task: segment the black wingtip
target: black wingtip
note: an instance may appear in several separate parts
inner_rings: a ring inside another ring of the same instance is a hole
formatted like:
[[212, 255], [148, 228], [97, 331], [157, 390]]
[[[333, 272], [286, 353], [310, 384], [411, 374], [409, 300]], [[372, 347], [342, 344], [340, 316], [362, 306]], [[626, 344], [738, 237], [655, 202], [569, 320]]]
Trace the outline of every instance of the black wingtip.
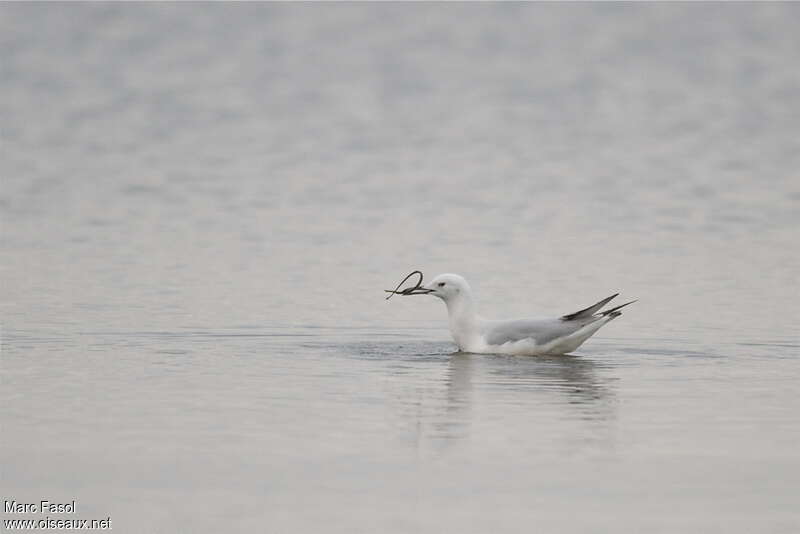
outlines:
[[634, 303], [639, 301], [637, 299], [628, 302], [608, 310], [601, 312], [600, 315], [603, 316], [611, 315], [613, 317], [617, 317], [621, 314], [620, 309]]
[[572, 313], [561, 317], [562, 320], [567, 321], [576, 319], [584, 317], [589, 317], [593, 315], [609, 302], [619, 295], [621, 293], [616, 293], [588, 307], [577, 312]]

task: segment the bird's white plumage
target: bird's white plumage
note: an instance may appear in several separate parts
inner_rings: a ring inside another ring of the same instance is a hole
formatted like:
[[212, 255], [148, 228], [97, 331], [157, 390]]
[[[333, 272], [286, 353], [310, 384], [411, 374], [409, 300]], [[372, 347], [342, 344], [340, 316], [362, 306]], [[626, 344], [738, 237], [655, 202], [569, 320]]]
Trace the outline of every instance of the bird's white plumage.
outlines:
[[454, 339], [462, 351], [480, 353], [498, 353], [528, 355], [548, 355], [565, 354], [575, 350], [604, 325], [619, 315], [616, 311], [595, 314], [611, 297], [579, 312], [561, 317], [541, 319], [487, 320], [477, 315], [471, 289], [463, 277], [453, 274], [442, 274], [424, 286], [427, 294], [441, 298], [447, 304], [450, 329]]

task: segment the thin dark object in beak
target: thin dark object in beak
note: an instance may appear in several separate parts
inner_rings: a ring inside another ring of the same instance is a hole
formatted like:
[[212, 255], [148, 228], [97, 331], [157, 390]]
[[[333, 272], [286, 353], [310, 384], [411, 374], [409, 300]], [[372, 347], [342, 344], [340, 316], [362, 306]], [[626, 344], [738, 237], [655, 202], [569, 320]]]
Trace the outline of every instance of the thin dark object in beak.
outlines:
[[[397, 286], [394, 290], [383, 290], [391, 295], [386, 296], [386, 300], [390, 299], [393, 295], [398, 294], [406, 296], [410, 295], [425, 294], [429, 293], [432, 291], [423, 287], [422, 288], [423, 274], [421, 271], [415, 270], [405, 277]], [[400, 287], [410, 278], [415, 275], [419, 276], [417, 283], [412, 287], [407, 288], [400, 291]]]

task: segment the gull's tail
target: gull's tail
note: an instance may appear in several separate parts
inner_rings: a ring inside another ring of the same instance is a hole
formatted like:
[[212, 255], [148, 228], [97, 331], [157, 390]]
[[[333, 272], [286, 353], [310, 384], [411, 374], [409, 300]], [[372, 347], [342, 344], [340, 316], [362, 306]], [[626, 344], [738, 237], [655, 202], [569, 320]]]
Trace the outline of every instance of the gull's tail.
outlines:
[[[581, 310], [561, 317], [562, 321], [567, 321], [588, 318], [594, 316], [600, 309], [617, 296], [620, 294], [617, 293], [602, 300], [591, 306]], [[612, 318], [621, 315], [620, 309], [637, 301], [634, 300], [608, 310], [604, 311], [599, 314], [600, 317], [611, 316]]]

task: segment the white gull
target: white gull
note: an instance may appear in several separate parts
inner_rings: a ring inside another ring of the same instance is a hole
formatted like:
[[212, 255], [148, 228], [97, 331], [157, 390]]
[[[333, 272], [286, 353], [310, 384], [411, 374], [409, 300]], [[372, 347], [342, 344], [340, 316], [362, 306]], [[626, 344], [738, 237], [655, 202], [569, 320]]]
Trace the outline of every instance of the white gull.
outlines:
[[558, 317], [537, 319], [495, 320], [484, 319], [477, 315], [471, 289], [465, 278], [455, 274], [441, 274], [428, 284], [396, 293], [404, 295], [431, 295], [441, 299], [447, 304], [450, 331], [460, 351], [478, 353], [498, 353], [524, 355], [561, 355], [574, 351], [603, 326], [620, 315], [620, 309], [636, 301], [629, 302], [602, 312], [598, 311], [614, 298], [618, 293], [582, 310]]

